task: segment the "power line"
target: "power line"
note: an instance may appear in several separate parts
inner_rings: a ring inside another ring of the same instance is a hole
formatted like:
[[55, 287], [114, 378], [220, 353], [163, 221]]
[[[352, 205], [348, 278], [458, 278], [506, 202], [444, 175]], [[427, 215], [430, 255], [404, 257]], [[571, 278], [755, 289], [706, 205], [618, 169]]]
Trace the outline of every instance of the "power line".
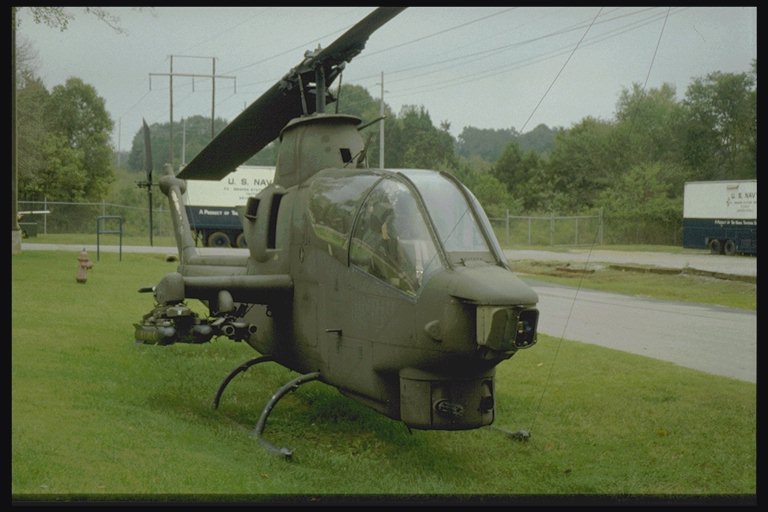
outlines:
[[489, 15], [442, 30], [422, 37], [373, 52], [368, 53], [358, 58], [361, 60], [365, 58], [397, 48], [418, 42], [455, 30], [459, 29], [483, 20], [503, 14], [517, 8], [518, 7], [513, 7]]
[[[211, 137], [213, 140], [214, 134], [215, 104], [215, 78], [236, 79], [232, 76], [216, 75], [215, 67], [216, 57], [209, 57], [182, 55], [178, 55], [175, 57], [186, 58], [193, 58], [210, 59], [212, 62], [212, 71], [210, 75], [202, 74], [180, 73], [173, 71], [173, 61], [174, 55], [170, 55], [170, 69], [169, 73], [150, 73], [150, 80], [152, 76], [169, 76], [170, 112], [170, 119], [169, 128], [170, 132], [169, 141], [169, 156], [171, 165], [173, 165], [173, 80], [174, 76], [208, 78], [212, 80], [211, 118]], [[150, 90], [151, 88], [151, 80], [150, 82]]]
[[261, 14], [268, 8], [264, 7], [251, 16], [225, 29], [206, 39], [194, 44], [186, 49], [185, 52], [204, 44], [208, 43], [216, 39], [224, 34], [229, 34], [235, 29], [239, 27], [244, 24], [249, 22]]
[[[439, 85], [432, 83], [400, 90], [392, 95], [396, 97], [401, 96], [408, 92], [431, 92], [484, 79], [548, 60], [569, 53], [571, 49], [570, 45], [564, 46], [541, 55], [520, 60], [501, 67], [495, 67], [487, 71], [460, 76], [448, 81], [441, 81]], [[581, 44], [582, 48], [588, 47], [658, 21], [661, 17], [659, 14], [615, 29], [603, 35], [587, 40]], [[449, 68], [440, 68], [417, 76], [423, 76], [445, 70]], [[399, 82], [410, 78], [409, 77], [395, 79], [390, 82]]]
[[[536, 105], [526, 121], [521, 128], [520, 131], [522, 133], [530, 120], [544, 99], [552, 88], [559, 77], [578, 48], [580, 44], [584, 39], [592, 26], [591, 24], [584, 33], [579, 41], [573, 49], [573, 50], [564, 63], [539, 101]], [[596, 21], [602, 11], [601, 7], [596, 16], [595, 17]]]
[[[472, 53], [449, 58], [441, 61], [388, 72], [388, 76], [415, 70], [423, 70], [430, 67], [462, 60], [471, 60], [476, 61], [510, 49], [567, 33], [587, 26], [583, 21], [559, 30], [522, 41]], [[399, 47], [404, 46], [461, 28], [486, 19], [506, 13], [515, 8], [510, 8], [485, 16], [403, 43], [375, 52], [365, 54], [358, 57], [360, 59]], [[323, 38], [332, 35], [347, 29], [342, 29], [330, 34], [264, 59], [235, 69], [240, 70], [262, 63], [289, 52], [295, 51]], [[645, 8], [629, 13], [624, 13], [596, 22], [592, 19], [592, 24], [612, 22], [625, 17], [634, 16], [656, 8]], [[261, 80], [244, 84], [240, 88], [246, 88], [251, 86], [275, 83], [280, 77], [271, 79]], [[483, 78], [474, 73], [469, 79], [460, 77], [452, 81], [453, 85], [469, 82]], [[434, 84], [427, 84], [422, 92], [447, 88], [451, 84], [444, 81], [435, 89]], [[412, 76], [389, 80], [389, 84], [416, 78]], [[417, 77], [435, 73], [448, 68], [443, 67], [436, 70], [427, 71], [416, 76]], [[357, 83], [372, 78], [380, 78], [377, 74], [353, 80]], [[488, 77], [499, 73], [500, 68], [494, 68]], [[229, 100], [234, 96], [229, 96], [218, 104]], [[394, 96], [403, 95], [402, 90]], [[515, 69], [507, 65], [504, 69]], [[407, 90], [417, 90], [419, 86]], [[553, 56], [562, 55], [561, 51]]]
[[[586, 22], [579, 22], [567, 27], [535, 37], [471, 53], [452, 57], [443, 60], [402, 69], [389, 71], [388, 74], [396, 74], [419, 69], [430, 67], [441, 64], [463, 60], [475, 59], [482, 56], [491, 55], [513, 48], [526, 45], [550, 38], [562, 35], [585, 28], [589, 24]], [[609, 23], [625, 17], [634, 16], [657, 8], [652, 7], [642, 9], [629, 13], [622, 14], [596, 22], [595, 24]], [[361, 81], [378, 78], [376, 74], [358, 78], [357, 81]], [[439, 34], [440, 32], [397, 46], [401, 46]]]
[[650, 73], [652, 68], [660, 45], [662, 36], [664, 32], [671, 8], [670, 6], [664, 19], [664, 23], [661, 28], [654, 53], [652, 57], [643, 87], [644, 90], [646, 86], [650, 75]]

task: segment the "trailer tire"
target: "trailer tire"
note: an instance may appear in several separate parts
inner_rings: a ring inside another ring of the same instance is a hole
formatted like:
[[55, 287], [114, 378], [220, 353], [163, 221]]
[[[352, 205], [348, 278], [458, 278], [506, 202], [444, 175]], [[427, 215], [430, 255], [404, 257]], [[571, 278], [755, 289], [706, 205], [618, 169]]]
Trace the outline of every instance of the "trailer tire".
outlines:
[[735, 254], [736, 252], [736, 244], [731, 240], [726, 240], [723, 246], [723, 250], [725, 255], [729, 255], [730, 256]]
[[207, 247], [231, 247], [231, 242], [229, 237], [225, 232], [217, 231], [210, 234], [207, 239]]
[[247, 243], [244, 234], [242, 232], [237, 235], [236, 240], [236, 247], [241, 248], [247, 248]]
[[717, 239], [711, 239], [708, 244], [710, 251], [711, 254], [721, 254], [722, 252], [722, 246], [721, 242]]

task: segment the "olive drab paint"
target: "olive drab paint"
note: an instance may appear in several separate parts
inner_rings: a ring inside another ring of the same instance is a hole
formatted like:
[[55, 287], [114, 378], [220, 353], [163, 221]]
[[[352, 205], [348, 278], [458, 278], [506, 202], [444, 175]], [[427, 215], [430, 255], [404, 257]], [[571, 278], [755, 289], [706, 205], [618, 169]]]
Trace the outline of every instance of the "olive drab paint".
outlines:
[[[280, 398], [303, 383], [318, 380], [393, 419], [417, 429], [464, 430], [490, 425], [495, 420], [495, 366], [536, 343], [537, 295], [511, 271], [482, 208], [469, 190], [450, 174], [422, 169], [369, 169], [358, 117], [324, 112], [325, 104], [334, 101], [327, 88], [347, 62], [361, 51], [370, 34], [403, 9], [379, 8], [326, 48], [307, 53], [304, 61], [249, 107], [176, 176], [169, 166], [159, 185], [169, 201], [179, 253], [179, 267], [153, 287], [139, 290], [154, 293], [156, 305], [135, 327], [137, 341], [153, 344], [200, 343], [222, 336], [251, 345], [260, 355], [237, 368], [223, 381], [214, 401], [216, 407], [227, 384], [238, 374], [261, 362], [275, 362], [301, 374], [273, 395], [257, 422], [256, 435], [267, 449], [289, 458], [291, 450], [275, 448], [261, 437], [268, 413]], [[240, 211], [248, 253], [209, 255], [194, 246], [182, 199], [186, 179], [220, 179], [278, 136], [281, 143], [273, 182], [249, 199]], [[206, 304], [210, 313], [203, 319], [186, 305], [193, 298]]]

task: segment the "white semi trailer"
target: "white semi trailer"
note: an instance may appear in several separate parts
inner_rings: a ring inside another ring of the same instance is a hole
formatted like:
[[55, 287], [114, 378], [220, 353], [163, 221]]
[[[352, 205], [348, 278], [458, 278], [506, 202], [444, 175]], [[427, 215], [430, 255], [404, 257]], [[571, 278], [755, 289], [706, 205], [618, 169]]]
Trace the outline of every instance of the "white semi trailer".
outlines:
[[757, 180], [728, 180], [724, 181], [707, 181], [687, 182], [684, 187], [683, 232], [683, 247], [709, 249], [712, 254], [757, 254]]
[[184, 196], [186, 211], [196, 239], [206, 247], [247, 247], [242, 230], [242, 223], [237, 211], [236, 206], [245, 205], [249, 197], [254, 196], [273, 181], [275, 167], [242, 165], [220, 181], [198, 180], [187, 180], [187, 188]]

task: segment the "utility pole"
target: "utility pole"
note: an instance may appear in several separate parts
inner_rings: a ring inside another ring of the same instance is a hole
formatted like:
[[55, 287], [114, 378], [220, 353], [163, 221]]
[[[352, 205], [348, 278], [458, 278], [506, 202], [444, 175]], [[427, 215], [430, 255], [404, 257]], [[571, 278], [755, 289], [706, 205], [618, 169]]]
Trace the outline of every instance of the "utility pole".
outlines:
[[120, 119], [119, 117], [118, 122], [117, 153], [117, 167], [121, 166], [120, 165], [120, 161], [121, 139], [121, 117]]
[[176, 55], [177, 58], [187, 58], [212, 59], [212, 71], [211, 75], [190, 73], [174, 73], [173, 68], [173, 63], [174, 55], [170, 55], [170, 68], [169, 73], [150, 73], [150, 91], [151, 89], [151, 78], [153, 75], [158, 76], [168, 76], [170, 83], [170, 125], [169, 156], [171, 165], [173, 165], [173, 76], [184, 77], [199, 78], [210, 78], [212, 81], [211, 134], [211, 138], [214, 138], [215, 101], [215, 80], [218, 78], [235, 80], [235, 94], [236, 92], [236, 78], [232, 76], [216, 75], [215, 70], [215, 57], [192, 56], [186, 55]]
[[16, 90], [17, 86], [16, 79], [17, 75], [16, 68], [16, 7], [12, 8], [11, 33], [12, 82], [11, 87], [12, 98], [11, 113], [13, 134], [11, 144], [11, 172], [12, 176], [11, 191], [12, 196], [11, 207], [11, 214], [12, 218], [11, 227], [11, 254], [19, 254], [22, 252], [21, 243], [21, 229], [18, 223], [18, 161], [17, 144], [18, 138], [17, 119]]
[[384, 168], [384, 105], [384, 74], [385, 73], [381, 72], [381, 87], [380, 110], [380, 114], [381, 118], [380, 125], [380, 137], [379, 160], [379, 167]]
[[[212, 74], [211, 72], [212, 80], [212, 87], [211, 110], [211, 139], [213, 139], [215, 135], [214, 130], [215, 108], [215, 79], [216, 75], [215, 70], [216, 65], [215, 64], [216, 60], [215, 57], [212, 57]], [[236, 90], [236, 84], [235, 87]]]

